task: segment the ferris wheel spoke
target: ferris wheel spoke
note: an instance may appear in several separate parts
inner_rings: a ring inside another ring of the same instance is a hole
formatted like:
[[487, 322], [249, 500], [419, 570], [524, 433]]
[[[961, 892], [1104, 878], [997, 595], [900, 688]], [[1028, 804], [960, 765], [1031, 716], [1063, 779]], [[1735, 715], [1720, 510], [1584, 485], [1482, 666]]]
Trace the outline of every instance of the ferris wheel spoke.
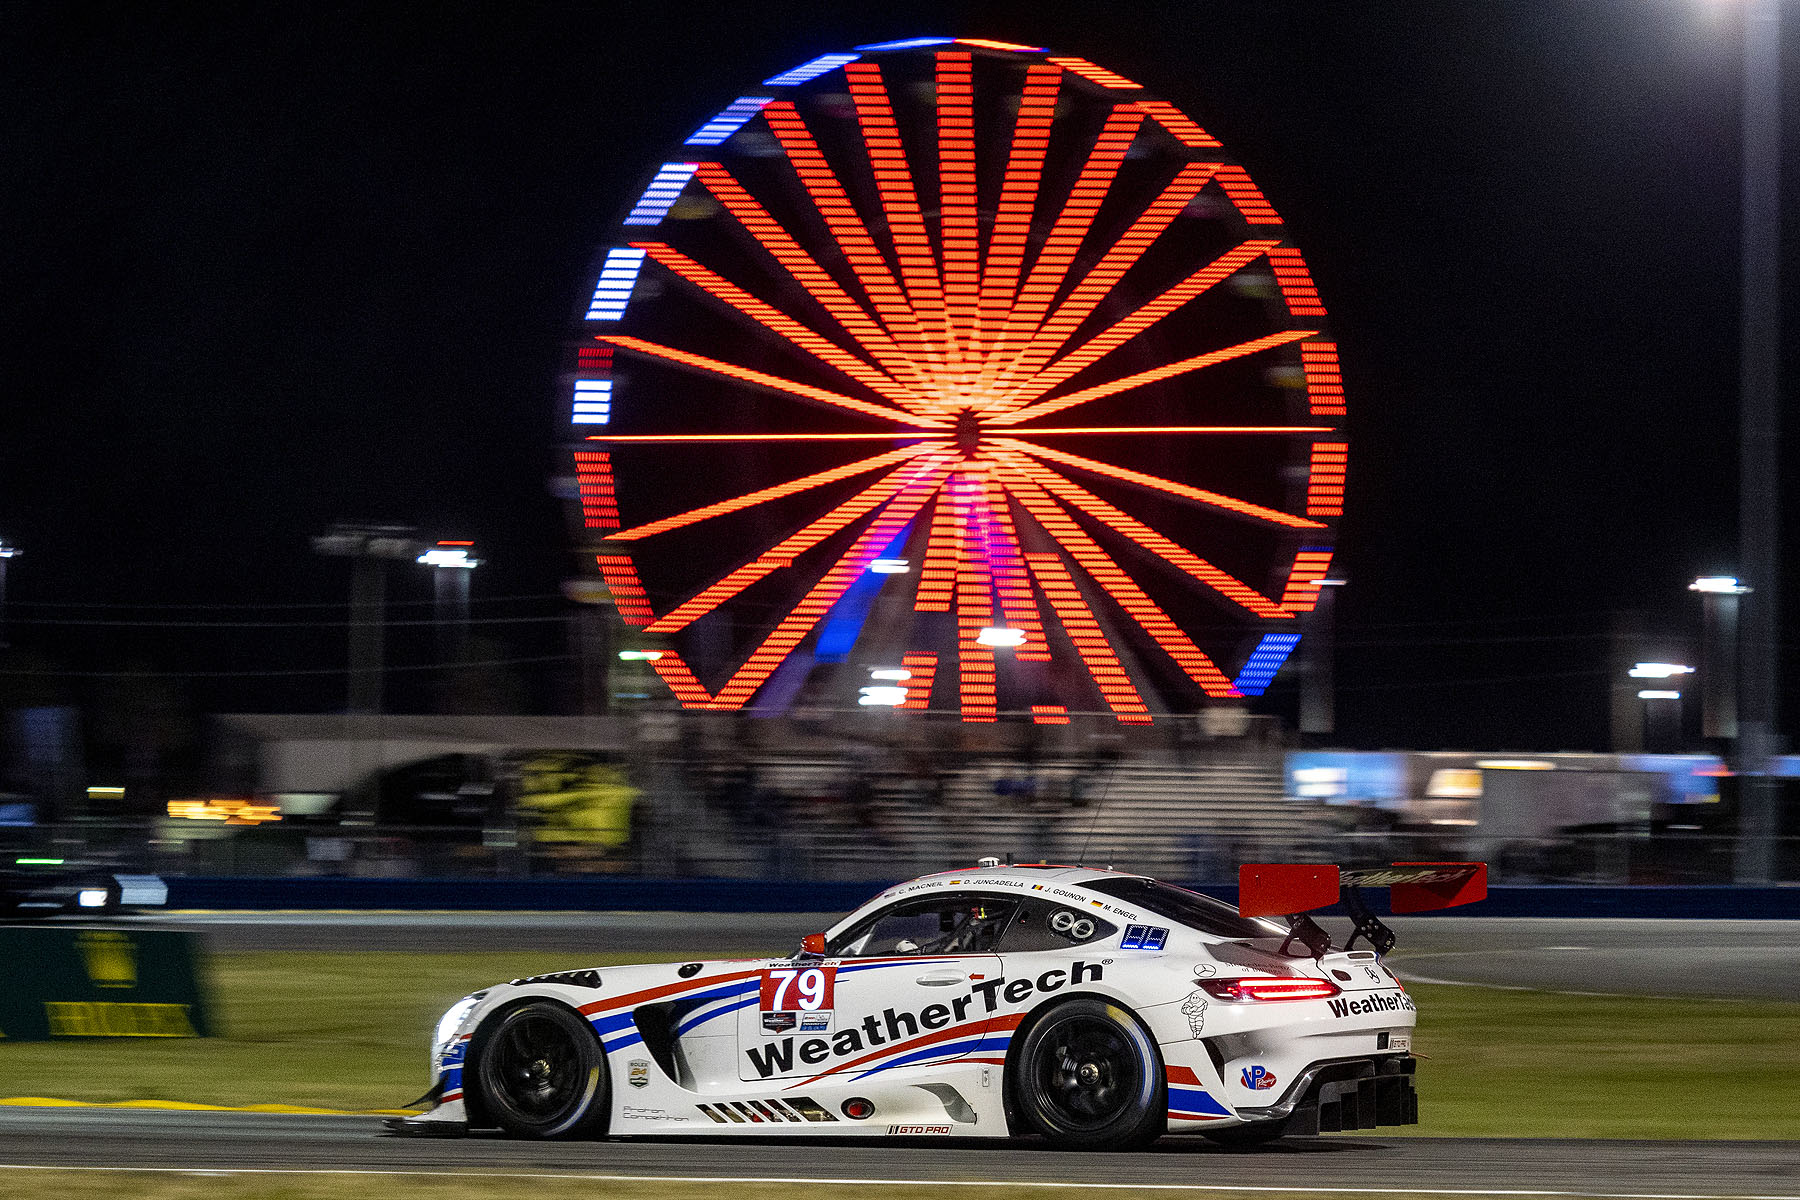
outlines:
[[1277, 602], [1170, 540], [1122, 511], [1056, 473], [1025, 461], [1009, 458], [1007, 463], [1036, 484], [1116, 532], [1124, 536], [1258, 616], [1269, 618], [1290, 618], [1293, 614]]
[[1028, 67], [982, 274], [979, 304], [981, 326], [1000, 331], [1012, 306], [1037, 199], [1063, 70], [1053, 65], [1037, 64]]
[[695, 353], [623, 335], [601, 335], [595, 339], [621, 348], [697, 369], [725, 376], [790, 395], [859, 413], [924, 428], [942, 427], [946, 422], [942, 417], [918, 415], [769, 374]]
[[1000, 475], [1010, 495], [1018, 499], [1027, 512], [1144, 631], [1209, 697], [1226, 698], [1239, 695], [1230, 679], [1193, 642], [1074, 521], [1047, 493], [1025, 478], [1003, 469]]
[[886, 328], [904, 349], [941, 369], [941, 356], [930, 346], [917, 317], [844, 190], [791, 101], [778, 100], [765, 107], [762, 114], [786, 154], [801, 183]]
[[910, 409], [920, 407], [921, 398], [884, 371], [852, 355], [839, 346], [668, 245], [654, 242], [631, 243], [632, 248], [645, 250], [655, 261], [695, 286], [898, 406]]
[[1214, 492], [1030, 443], [1002, 437], [994, 443], [999, 448], [1047, 460], [1228, 510], [1241, 515], [1292, 528], [1324, 528], [1323, 523]]
[[661, 634], [677, 632], [777, 570], [792, 566], [795, 559], [907, 490], [941, 477], [945, 455], [936, 455], [919, 464], [893, 471], [885, 478], [773, 546], [649, 625], [647, 632]]
[[925, 557], [922, 564], [914, 599], [914, 610], [922, 612], [950, 612], [957, 576], [957, 565], [961, 558], [964, 531], [948, 493], [948, 488], [937, 497], [928, 533]]
[[1110, 709], [1121, 723], [1150, 724], [1152, 719], [1139, 691], [1122, 665], [1116, 653], [1057, 553], [1044, 552], [1025, 555], [1038, 584]]
[[989, 355], [983, 381], [991, 380], [1013, 347], [1035, 330], [1061, 287], [1145, 116], [1134, 103], [1113, 107], [1050, 234], [1037, 255], [1023, 288], [1007, 313], [999, 335]]
[[956, 608], [958, 631], [959, 697], [962, 720], [970, 722], [993, 722], [997, 715], [996, 667], [993, 647], [980, 642], [980, 632], [993, 624], [993, 580], [990, 562], [984, 463], [975, 463], [956, 475], [950, 496], [959, 527], [966, 531], [963, 549], [956, 562]]
[[1317, 330], [1285, 330], [1156, 368], [1004, 413], [991, 419], [994, 425], [1011, 425], [1161, 381], [1316, 335]]
[[994, 584], [1007, 625], [1024, 631], [1025, 639], [1014, 651], [1014, 657], [1021, 661], [1049, 661], [1050, 657], [1044, 637], [1039, 611], [1035, 600], [1012, 518], [1004, 483], [996, 478], [994, 487], [987, 489], [990, 561]]
[[612, 534], [607, 538], [609, 542], [634, 541], [756, 506], [896, 464], [934, 447], [930, 442], [906, 447], [776, 485]]
[[942, 484], [943, 463], [920, 467], [851, 547], [751, 655], [714, 698], [712, 706], [729, 709], [740, 708], [831, 609], [880, 552], [908, 525]]
[[752, 238], [873, 358], [896, 378], [907, 378], [915, 387], [927, 380], [918, 362], [902, 353], [884, 328], [844, 291], [843, 287], [755, 200], [721, 164], [702, 163], [695, 175]]
[[938, 137], [940, 234], [946, 309], [953, 331], [966, 350], [976, 350], [980, 269], [976, 150], [973, 110], [972, 52], [965, 50], [940, 50], [935, 57]]
[[1037, 372], [1088, 317], [1202, 189], [1216, 170], [1217, 163], [1187, 163], [1082, 279], [1049, 318], [1036, 329], [1026, 347], [1003, 368], [1000, 381], [1004, 384]]
[[1124, 318], [1024, 381], [1000, 407], [1005, 410], [1020, 407], [1040, 397], [1241, 269], [1280, 243], [1275, 238], [1244, 242]]
[[850, 63], [844, 69], [900, 271], [913, 310], [940, 341], [952, 366], [960, 360], [960, 351], [951, 332], [937, 264], [889, 97], [879, 66], [871, 63]]

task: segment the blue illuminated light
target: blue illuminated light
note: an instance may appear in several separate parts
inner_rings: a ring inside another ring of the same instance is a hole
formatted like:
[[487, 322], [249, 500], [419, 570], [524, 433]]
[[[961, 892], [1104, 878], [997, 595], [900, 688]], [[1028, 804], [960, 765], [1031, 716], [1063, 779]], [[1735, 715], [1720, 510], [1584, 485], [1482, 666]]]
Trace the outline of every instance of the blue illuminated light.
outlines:
[[608, 424], [610, 417], [612, 380], [576, 380], [574, 384], [572, 424]]
[[1299, 634], [1273, 633], [1265, 635], [1249, 657], [1232, 685], [1245, 696], [1261, 696], [1300, 640]]
[[764, 86], [794, 86], [808, 82], [850, 62], [856, 61], [860, 56], [854, 53], [840, 54], [823, 55], [782, 74], [763, 80]]
[[661, 168], [623, 224], [630, 226], [653, 226], [660, 223], [698, 168], [698, 163], [667, 163]]
[[956, 40], [948, 37], [921, 37], [910, 39], [857, 46], [858, 51], [870, 52], [879, 51], [890, 51], [937, 45], [951, 44]]
[[586, 317], [588, 321], [622, 319], [647, 253], [640, 249], [616, 248], [608, 252]]
[[742, 97], [734, 102], [686, 140], [685, 145], [714, 146], [722, 144], [764, 107], [773, 101], [771, 97]]

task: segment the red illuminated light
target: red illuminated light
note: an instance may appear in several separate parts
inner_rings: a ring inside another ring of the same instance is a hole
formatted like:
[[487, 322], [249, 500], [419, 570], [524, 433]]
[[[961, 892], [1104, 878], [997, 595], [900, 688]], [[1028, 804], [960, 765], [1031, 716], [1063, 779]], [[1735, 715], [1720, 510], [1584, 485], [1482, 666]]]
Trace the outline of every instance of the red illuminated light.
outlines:
[[1149, 711], [1058, 555], [1051, 553], [1029, 553], [1025, 556], [1038, 583], [1099, 689], [1102, 697], [1121, 723], [1146, 724], [1151, 722]]
[[1303, 342], [1300, 348], [1310, 407], [1312, 416], [1346, 416], [1345, 396], [1340, 373], [1336, 344], [1332, 342]]
[[1196, 982], [1214, 998], [1231, 1002], [1257, 1002], [1325, 999], [1341, 994], [1341, 989], [1329, 980], [1297, 978], [1256, 977], [1235, 979], [1203, 979]]
[[1138, 107], [1154, 119], [1185, 146], [1192, 148], [1219, 148], [1222, 144], [1173, 105], [1162, 101], [1144, 100], [1138, 102]]
[[1319, 442], [1312, 445], [1307, 498], [1307, 512], [1309, 517], [1334, 517], [1342, 515], [1347, 469], [1347, 443]]
[[1268, 257], [1289, 309], [1294, 316], [1325, 316], [1326, 312], [1303, 258], [1297, 248], [1281, 247], [1268, 251]]
[[1061, 67], [1080, 77], [1106, 88], [1119, 90], [1139, 89], [1141, 85], [1078, 57], [1068, 56], [1049, 56], [1046, 61]]
[[907, 697], [901, 709], [922, 710], [929, 707], [938, 659], [935, 653], [909, 653], [902, 656], [901, 666], [911, 672], [911, 678], [905, 682]]
[[1281, 599], [1282, 608], [1294, 613], [1312, 612], [1317, 604], [1322, 580], [1327, 575], [1334, 552], [1329, 549], [1303, 549], [1297, 553]]
[[618, 529], [620, 524], [609, 452], [577, 451], [573, 455], [585, 526], [589, 529]]
[[1068, 725], [1070, 721], [1067, 708], [1063, 705], [1032, 705], [1031, 709], [1034, 723], [1038, 724], [1061, 725]]

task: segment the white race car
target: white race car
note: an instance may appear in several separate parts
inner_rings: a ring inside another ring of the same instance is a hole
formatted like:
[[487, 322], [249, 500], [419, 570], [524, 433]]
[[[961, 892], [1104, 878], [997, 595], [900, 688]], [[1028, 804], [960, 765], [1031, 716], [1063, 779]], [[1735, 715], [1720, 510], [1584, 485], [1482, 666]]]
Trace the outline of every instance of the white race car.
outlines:
[[[1415, 1123], [1413, 1000], [1381, 960], [1393, 937], [1357, 900], [1356, 886], [1392, 886], [1395, 912], [1445, 907], [1485, 896], [1485, 868], [1479, 864], [1401, 864], [1380, 871], [1342, 872], [1331, 866], [1244, 866], [1238, 907], [1138, 875], [1072, 866], [1002, 866], [988, 859], [981, 868], [930, 875], [886, 890], [787, 958], [619, 966], [519, 979], [471, 994], [443, 1014], [433, 1039], [430, 1111], [391, 1123], [403, 1134], [457, 1134], [485, 1126], [536, 1139], [628, 1135], [965, 1136], [1037, 1134], [1062, 1147], [1119, 1148], [1145, 1144], [1165, 1133], [1196, 1133], [1227, 1143], [1259, 1142], [1284, 1135]], [[1303, 912], [1337, 901], [1341, 887], [1367, 949], [1338, 949]]]

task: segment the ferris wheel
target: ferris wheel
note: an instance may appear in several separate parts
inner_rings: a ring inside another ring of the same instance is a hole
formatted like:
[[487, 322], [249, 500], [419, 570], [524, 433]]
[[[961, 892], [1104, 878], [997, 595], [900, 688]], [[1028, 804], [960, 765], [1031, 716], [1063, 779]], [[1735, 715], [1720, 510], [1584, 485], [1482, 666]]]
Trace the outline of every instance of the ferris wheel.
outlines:
[[1346, 479], [1345, 397], [1322, 302], [1275, 209], [1204, 127], [1126, 78], [1079, 58], [982, 39], [919, 38], [820, 56], [735, 99], [654, 170], [599, 262], [566, 392], [584, 527], [622, 620], [654, 648], [641, 652], [683, 707], [719, 710], [862, 702], [991, 721], [1010, 713], [1053, 724], [1093, 711], [1130, 723], [1263, 692], [1293, 650], [1329, 569]]

